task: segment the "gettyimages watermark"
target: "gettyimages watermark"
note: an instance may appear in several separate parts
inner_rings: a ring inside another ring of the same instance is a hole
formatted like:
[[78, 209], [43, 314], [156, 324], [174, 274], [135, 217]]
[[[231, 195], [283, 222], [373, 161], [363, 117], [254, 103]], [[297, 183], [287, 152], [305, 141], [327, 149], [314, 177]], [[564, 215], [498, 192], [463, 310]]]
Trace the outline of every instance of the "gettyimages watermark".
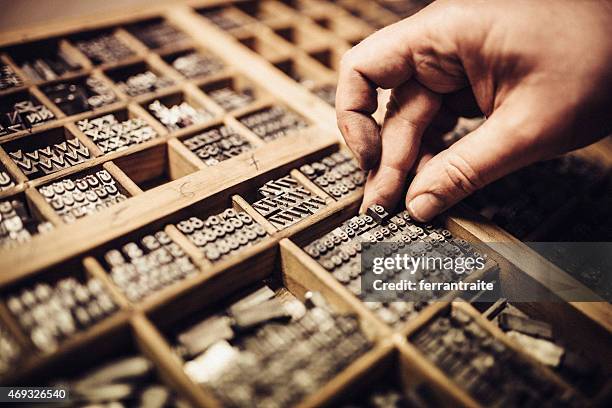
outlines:
[[[488, 250], [479, 251], [462, 251], [455, 247], [437, 246], [422, 242], [401, 243], [395, 242], [379, 242], [375, 243], [363, 243], [361, 258], [361, 298], [365, 301], [385, 302], [402, 301], [425, 302], [450, 299], [459, 295], [482, 302], [493, 302], [503, 297], [513, 301], [594, 301], [611, 300], [610, 292], [605, 288], [612, 288], [611, 270], [612, 264], [612, 243], [530, 243], [528, 244], [560, 267], [555, 267], [545, 261], [539, 263], [527, 262], [523, 265], [499, 265], [490, 254], [519, 253], [530, 251], [524, 244], [508, 243], [487, 243]], [[584, 287], [595, 282], [598, 286], [598, 293]]]

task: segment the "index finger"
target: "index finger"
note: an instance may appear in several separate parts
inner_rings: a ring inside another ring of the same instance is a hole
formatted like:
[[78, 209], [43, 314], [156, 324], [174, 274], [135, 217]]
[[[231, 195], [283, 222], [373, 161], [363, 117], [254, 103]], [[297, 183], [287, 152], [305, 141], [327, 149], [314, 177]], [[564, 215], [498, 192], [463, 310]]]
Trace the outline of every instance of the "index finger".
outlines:
[[410, 78], [413, 71], [410, 64], [410, 51], [406, 41], [401, 37], [405, 37], [405, 28], [396, 23], [372, 35], [347, 52], [343, 57], [340, 68], [336, 97], [336, 110], [338, 126], [348, 146], [354, 153], [362, 168], [367, 170], [375, 167], [380, 157], [381, 148], [380, 131], [379, 127], [372, 115], [378, 107], [377, 98], [377, 88], [394, 88]]

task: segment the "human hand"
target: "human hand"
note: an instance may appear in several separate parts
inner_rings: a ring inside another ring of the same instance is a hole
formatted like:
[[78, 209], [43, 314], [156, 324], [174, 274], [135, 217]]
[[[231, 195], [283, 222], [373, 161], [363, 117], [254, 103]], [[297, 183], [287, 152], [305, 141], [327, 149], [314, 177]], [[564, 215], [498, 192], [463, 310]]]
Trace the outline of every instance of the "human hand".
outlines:
[[[375, 33], [347, 52], [342, 61], [336, 97], [337, 124], [363, 169], [371, 170], [366, 184], [362, 209], [376, 202], [388, 208], [394, 208], [401, 198], [409, 172], [417, 172], [406, 193], [406, 206], [414, 219], [426, 221], [483, 186], [515, 170], [537, 161], [547, 159], [594, 142], [612, 132], [612, 2], [604, 0], [583, 1], [567, 0], [518, 0], [510, 2], [502, 0], [439, 0], [412, 16]], [[440, 133], [451, 129], [458, 116], [472, 116], [482, 114], [488, 118], [479, 128], [437, 154], [432, 151]], [[371, 116], [377, 109], [376, 88], [393, 89], [383, 124], [380, 128]]]

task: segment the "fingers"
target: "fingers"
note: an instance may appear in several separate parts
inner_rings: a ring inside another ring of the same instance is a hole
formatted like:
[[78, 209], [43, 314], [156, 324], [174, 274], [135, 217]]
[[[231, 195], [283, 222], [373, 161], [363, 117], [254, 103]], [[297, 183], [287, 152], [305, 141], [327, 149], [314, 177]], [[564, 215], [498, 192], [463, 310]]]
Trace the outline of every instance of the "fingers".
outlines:
[[400, 26], [392, 25], [372, 35], [345, 54], [341, 64], [336, 95], [336, 109], [338, 126], [347, 144], [355, 155], [362, 168], [366, 170], [374, 168], [380, 159], [381, 149], [381, 143], [378, 126], [371, 115], [377, 110], [377, 88], [393, 88], [406, 81], [412, 74], [409, 62], [409, 46], [398, 38]]
[[440, 108], [440, 96], [432, 92], [415, 81], [409, 81], [394, 89], [388, 107], [381, 133], [382, 145], [381, 159], [377, 168], [371, 172], [366, 183], [362, 208], [366, 208], [375, 203], [379, 204], [388, 209], [395, 207], [400, 200], [403, 193], [408, 173], [417, 159], [423, 133]]
[[420, 221], [427, 221], [485, 185], [519, 168], [538, 160], [542, 154], [537, 142], [538, 133], [525, 124], [520, 112], [501, 106], [483, 125], [429, 160], [420, 168], [410, 186], [406, 198], [406, 206], [412, 217]]

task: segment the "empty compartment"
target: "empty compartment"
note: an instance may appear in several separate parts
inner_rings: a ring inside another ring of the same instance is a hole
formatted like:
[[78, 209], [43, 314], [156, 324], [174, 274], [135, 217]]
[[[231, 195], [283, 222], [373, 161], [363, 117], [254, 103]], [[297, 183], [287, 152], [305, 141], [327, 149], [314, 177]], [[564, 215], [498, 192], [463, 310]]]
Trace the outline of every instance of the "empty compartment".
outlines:
[[161, 143], [116, 159], [114, 159], [114, 163], [141, 189], [146, 191], [165, 184], [199, 169], [166, 143]]
[[191, 49], [169, 54], [162, 56], [164, 61], [170, 65], [177, 71], [186, 78], [191, 79], [206, 77], [220, 72], [225, 68], [225, 64], [216, 56], [209, 51], [200, 49], [198, 50]]
[[334, 15], [322, 14], [321, 16], [312, 18], [319, 26], [331, 31], [338, 36], [343, 39], [350, 42], [359, 40], [364, 38], [373, 32], [371, 28], [362, 21], [351, 16], [347, 15]]
[[194, 125], [201, 124], [214, 118], [215, 114], [208, 108], [204, 106], [202, 101], [190, 94], [182, 92], [179, 92], [154, 99], [142, 104], [150, 113], [170, 131], [174, 131]]
[[284, 73], [295, 81], [309, 89], [315, 88], [317, 81], [318, 81], [327, 79], [330, 75], [331, 71], [328, 71], [319, 66], [315, 63], [309, 64], [306, 62], [293, 59], [286, 59], [273, 64]]
[[42, 86], [41, 89], [46, 96], [68, 116], [77, 114], [88, 111], [94, 110], [118, 101], [118, 98], [108, 83], [104, 80], [96, 76], [84, 76]]
[[66, 128], [58, 127], [19, 138], [1, 145], [8, 155], [23, 173], [31, 180], [74, 166], [91, 158], [92, 154], [87, 147]]
[[46, 106], [42, 103], [33, 95], [27, 91], [22, 91], [0, 96], [0, 137], [27, 130], [40, 125], [45, 124], [56, 119], [55, 114]]
[[12, 59], [27, 76], [33, 81], [48, 81], [55, 80], [79, 71], [83, 68], [77, 57], [64, 40], [56, 39], [44, 40], [13, 47], [7, 50], [8, 53]]
[[171, 47], [175, 48], [190, 43], [190, 37], [163, 18], [156, 18], [139, 22], [126, 26], [126, 30], [149, 48], [152, 49], [158, 49], [167, 47]]
[[246, 107], [254, 102], [259, 98], [265, 96], [263, 92], [243, 77], [239, 76], [226, 78], [216, 81], [207, 83], [200, 87], [211, 99], [226, 111], [230, 111]]
[[113, 80], [119, 89], [128, 96], [133, 97], [161, 90], [170, 86], [174, 85], [174, 81], [166, 76], [146, 62], [137, 63], [105, 71], [106, 75]]
[[126, 189], [116, 180], [110, 172], [100, 166], [96, 166], [41, 186], [37, 188], [47, 202], [62, 219], [65, 223], [71, 223], [81, 218], [123, 201], [127, 199], [130, 195]]
[[77, 128], [97, 146], [103, 154], [125, 150], [131, 147], [157, 139], [160, 135], [146, 120], [133, 113], [130, 109], [121, 109], [123, 110], [114, 111], [98, 117], [83, 119], [76, 122]]
[[244, 1], [235, 4], [235, 7], [260, 22], [267, 22], [275, 19], [292, 17], [293, 13], [285, 7], [274, 1], [258, 0], [252, 0], [250, 1]]
[[293, 26], [290, 26], [274, 28], [274, 32], [288, 42], [302, 49], [309, 50], [317, 47], [326, 41], [321, 32], [314, 27], [307, 25], [297, 25]]
[[248, 36], [239, 39], [240, 43], [241, 43], [265, 59], [270, 61], [285, 57], [288, 53], [287, 49], [277, 43], [273, 43], [265, 39], [261, 38], [257, 36]]
[[309, 52], [309, 55], [316, 60], [326, 67], [335, 71], [339, 70], [341, 58], [345, 50], [340, 49], [333, 49], [329, 48], [321, 50]]
[[281, 138], [311, 126], [304, 118], [298, 114], [280, 105], [273, 105], [250, 113], [244, 114], [237, 119], [262, 140], [267, 142]]
[[32, 238], [40, 233], [43, 234], [53, 229], [53, 225], [45, 219], [36, 206], [22, 193], [0, 199], [0, 211], [1, 215], [0, 224], [0, 248], [4, 249], [14, 247], [29, 242]]

